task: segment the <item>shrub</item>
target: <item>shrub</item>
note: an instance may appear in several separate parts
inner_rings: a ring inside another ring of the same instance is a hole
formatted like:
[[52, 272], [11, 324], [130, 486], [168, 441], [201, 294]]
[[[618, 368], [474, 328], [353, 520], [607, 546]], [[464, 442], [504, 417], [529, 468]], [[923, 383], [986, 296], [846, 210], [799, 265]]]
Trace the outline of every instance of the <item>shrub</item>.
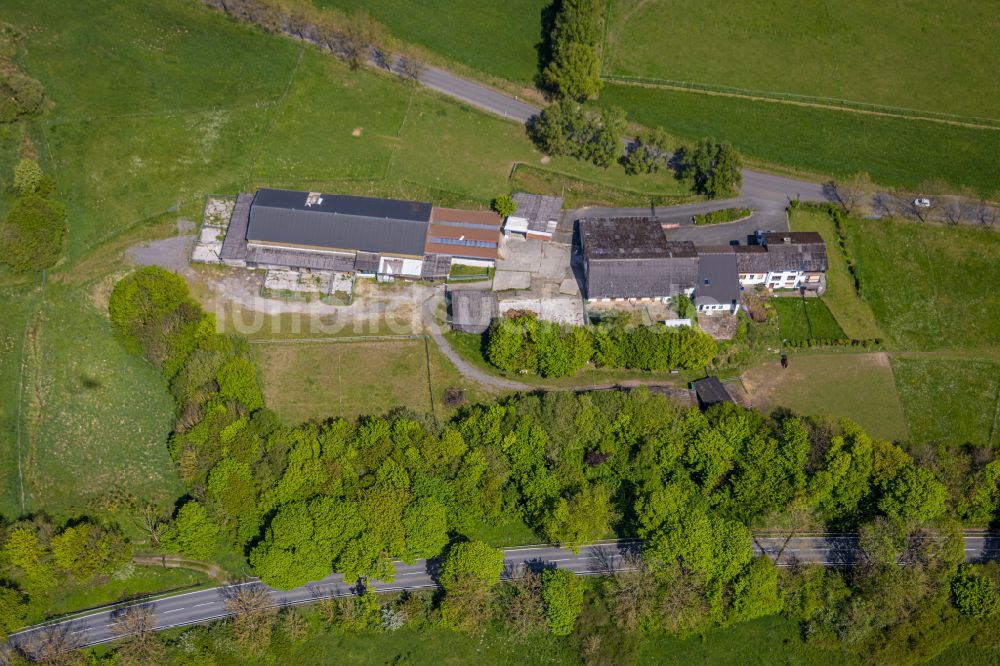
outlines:
[[992, 579], [985, 576], [975, 575], [964, 572], [953, 581], [951, 588], [955, 606], [962, 614], [978, 618], [994, 617], [1000, 614], [1000, 596]]
[[38, 271], [53, 266], [60, 257], [65, 231], [65, 213], [62, 204], [35, 194], [18, 197], [8, 213], [5, 222], [0, 228], [0, 246], [2, 253], [0, 260], [17, 272]]
[[31, 159], [22, 158], [16, 166], [14, 172], [14, 188], [22, 195], [30, 194], [36, 192], [43, 179], [43, 173], [40, 167], [36, 161]]
[[495, 198], [491, 203], [491, 208], [502, 217], [507, 217], [516, 212], [517, 204], [509, 194], [505, 194]]
[[116, 334], [129, 351], [142, 354], [170, 379], [179, 372], [187, 358], [200, 342], [214, 336], [214, 323], [189, 296], [187, 284], [181, 277], [157, 266], [142, 268], [118, 282], [113, 290], [109, 304], [109, 315]]
[[12, 122], [24, 117], [34, 116], [42, 111], [44, 104], [44, 89], [38, 81], [19, 72], [15, 71], [7, 73], [0, 72], [0, 123]]
[[582, 608], [583, 598], [583, 586], [581, 581], [570, 571], [563, 569], [546, 569], [542, 575], [542, 596], [545, 603], [545, 617], [551, 631], [555, 636], [565, 636], [572, 632]]
[[216, 376], [220, 394], [225, 398], [238, 401], [246, 407], [248, 411], [254, 411], [263, 406], [263, 397], [257, 379], [257, 370], [255, 365], [246, 358], [236, 357], [226, 362], [220, 369]]

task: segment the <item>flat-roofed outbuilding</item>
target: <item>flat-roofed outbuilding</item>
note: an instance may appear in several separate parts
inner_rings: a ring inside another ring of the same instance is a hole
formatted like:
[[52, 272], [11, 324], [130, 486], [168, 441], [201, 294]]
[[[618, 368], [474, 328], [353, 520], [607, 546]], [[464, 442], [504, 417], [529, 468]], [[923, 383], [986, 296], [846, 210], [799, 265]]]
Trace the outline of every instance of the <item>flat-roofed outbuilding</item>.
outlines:
[[457, 331], [480, 334], [488, 329], [493, 319], [497, 317], [499, 308], [497, 294], [488, 290], [463, 289], [450, 291], [449, 295], [451, 306], [452, 328]]

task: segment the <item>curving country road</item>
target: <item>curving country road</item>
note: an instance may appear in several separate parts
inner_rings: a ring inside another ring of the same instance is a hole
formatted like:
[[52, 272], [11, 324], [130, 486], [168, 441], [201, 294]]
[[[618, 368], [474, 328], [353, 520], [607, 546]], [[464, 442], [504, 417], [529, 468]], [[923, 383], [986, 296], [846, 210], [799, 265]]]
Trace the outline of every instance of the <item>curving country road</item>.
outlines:
[[[537, 571], [546, 568], [562, 568], [579, 575], [608, 575], [625, 569], [630, 564], [629, 555], [638, 553], [642, 543], [637, 540], [612, 540], [579, 546], [578, 552], [551, 545], [528, 546], [504, 549], [504, 570], [502, 578], [508, 580], [527, 567]], [[856, 565], [859, 553], [856, 534], [819, 533], [791, 535], [772, 532], [754, 534], [752, 547], [755, 555], [767, 555], [778, 566], [790, 566], [799, 563], [842, 567]], [[119, 607], [91, 612], [49, 624], [29, 628], [11, 635], [9, 644], [30, 653], [37, 642], [59, 640], [60, 644], [72, 649], [116, 640], [112, 618]], [[226, 603], [227, 594], [237, 585], [262, 585], [257, 582], [245, 582], [146, 601], [155, 611], [157, 630], [204, 623], [230, 616]], [[319, 581], [286, 591], [265, 588], [276, 608], [310, 603], [326, 598], [349, 596], [357, 591], [356, 586], [347, 584], [341, 575], [334, 573]], [[436, 579], [440, 560], [419, 560], [411, 566], [397, 561], [395, 579], [391, 584], [373, 580], [369, 587], [378, 592], [386, 592], [437, 587]], [[966, 562], [1000, 560], [1000, 534], [969, 530], [964, 536]]]
[[[826, 202], [834, 200], [827, 188], [820, 184], [744, 168], [740, 194], [736, 198], [662, 209], [662, 221], [688, 219], [695, 213], [703, 213], [730, 207], [749, 207], [755, 209], [759, 228], [779, 228], [783, 223], [785, 205], [791, 200], [798, 199], [803, 201]], [[427, 66], [421, 73], [418, 81], [424, 86], [486, 111], [524, 124], [541, 112], [539, 108], [481, 83], [464, 78], [441, 68]], [[617, 216], [650, 215], [650, 209], [617, 209], [594, 209], [586, 212], [598, 215], [610, 213]], [[391, 68], [396, 74], [402, 74], [397, 64]]]

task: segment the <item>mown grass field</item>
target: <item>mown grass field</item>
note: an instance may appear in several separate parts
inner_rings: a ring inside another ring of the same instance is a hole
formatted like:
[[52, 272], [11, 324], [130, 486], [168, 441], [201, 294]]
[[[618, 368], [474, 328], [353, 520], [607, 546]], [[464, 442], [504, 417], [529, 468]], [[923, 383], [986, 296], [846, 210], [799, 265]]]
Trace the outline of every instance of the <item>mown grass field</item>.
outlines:
[[1000, 119], [1000, 86], [996, 74], [1000, 66], [1000, 55], [995, 41], [1000, 29], [1000, 15], [993, 4], [953, 0], [910, 0], [904, 3], [845, 0], [817, 3], [777, 0], [764, 4], [714, 0], [696, 3], [679, 3], [668, 0], [613, 0], [604, 59], [604, 72], [738, 87], [763, 91], [793, 93]]
[[798, 413], [823, 418], [835, 423], [842, 419], [849, 419], [858, 423], [874, 436], [896, 441], [910, 440], [907, 422], [887, 355], [883, 353], [859, 354], [838, 352], [822, 353], [790, 353], [788, 368], [782, 369], [777, 361], [766, 362], [743, 373], [742, 378], [752, 405], [765, 411], [780, 407], [788, 408]]
[[990, 445], [1000, 444], [1000, 362], [995, 362], [919, 356], [900, 355], [893, 358], [892, 364], [897, 387], [914, 441], [932, 443]]
[[856, 339], [870, 339], [882, 337], [870, 306], [862, 300], [855, 289], [853, 276], [849, 273], [848, 262], [844, 252], [840, 249], [837, 233], [830, 216], [824, 212], [818, 212], [798, 209], [792, 211], [789, 218], [792, 231], [814, 231], [820, 233], [826, 244], [829, 267], [826, 274], [827, 289], [823, 296], [823, 300], [847, 336]]
[[541, 15], [544, 8], [550, 3], [546, 0], [512, 0], [505, 2], [469, 0], [423, 0], [418, 7], [407, 0], [313, 0], [316, 6], [334, 8], [347, 13], [363, 10], [384, 26], [396, 39], [423, 47], [439, 55], [491, 75], [525, 85], [531, 85], [538, 71], [538, 57], [536, 46], [542, 39]]
[[781, 337], [785, 340], [794, 341], [812, 339], [827, 339], [844, 337], [843, 331], [825, 303], [819, 298], [779, 297], [771, 300], [779, 317], [779, 329]]
[[366, 415], [381, 415], [401, 406], [422, 414], [433, 414], [445, 421], [455, 410], [443, 404], [445, 389], [454, 386], [464, 389], [467, 400], [474, 402], [484, 396], [480, 389], [468, 383], [431, 343], [426, 346], [423, 338], [407, 340], [320, 342], [279, 341], [252, 345], [262, 373], [266, 402], [289, 423], [326, 419], [335, 415], [351, 419]]
[[927, 179], [942, 178], [954, 186], [969, 186], [988, 196], [996, 191], [1000, 180], [1000, 164], [994, 157], [1000, 150], [1000, 131], [965, 128], [924, 121], [883, 117], [672, 90], [613, 84], [606, 84], [597, 104], [623, 107], [632, 120], [650, 127], [662, 126], [670, 133], [687, 140], [708, 136], [730, 142], [754, 161], [786, 166], [790, 169], [839, 177], [867, 171], [876, 183], [914, 188]]
[[883, 335], [895, 350], [965, 350], [973, 353], [978, 350], [995, 348], [1000, 338], [1000, 295], [995, 287], [1000, 281], [1000, 235], [994, 231], [967, 227], [948, 227], [889, 220], [867, 220], [846, 218], [845, 223], [849, 246], [854, 255], [864, 298], [870, 305]]

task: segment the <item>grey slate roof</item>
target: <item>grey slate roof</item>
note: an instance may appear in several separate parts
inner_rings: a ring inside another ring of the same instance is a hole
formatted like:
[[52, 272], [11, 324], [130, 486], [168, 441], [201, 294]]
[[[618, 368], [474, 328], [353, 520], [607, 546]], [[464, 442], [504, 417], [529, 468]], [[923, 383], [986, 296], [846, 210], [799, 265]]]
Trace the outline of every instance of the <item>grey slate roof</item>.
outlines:
[[692, 382], [691, 387], [695, 390], [700, 405], [705, 408], [718, 403], [727, 402], [733, 403], [735, 402], [725, 387], [717, 377], [711, 376]]
[[751, 245], [747, 246], [738, 246], [734, 248], [738, 271], [743, 274], [766, 273], [771, 271], [771, 257], [763, 246], [757, 245]]
[[498, 316], [498, 301], [496, 293], [489, 290], [480, 290], [465, 289], [449, 291], [451, 303], [452, 323], [453, 329], [469, 333], [483, 333], [488, 329], [493, 319]]
[[699, 258], [699, 271], [698, 282], [695, 288], [695, 302], [697, 306], [708, 304], [717, 304], [730, 305], [739, 301], [740, 297], [739, 277], [735, 253], [704, 253]]
[[560, 197], [517, 192], [512, 195], [512, 199], [517, 205], [514, 215], [528, 220], [528, 231], [552, 234], [556, 225], [551, 223], [558, 220], [560, 216], [564, 199]]
[[[246, 239], [251, 242], [373, 252], [401, 255], [422, 256], [432, 207], [427, 203], [324, 194], [312, 198], [308, 192], [270, 189], [262, 189], [257, 192], [250, 210]], [[310, 206], [306, 200], [310, 198], [315, 200]]]
[[824, 272], [829, 268], [825, 243], [818, 232], [775, 232], [763, 234], [763, 240], [771, 259], [772, 270], [815, 272]]
[[580, 239], [584, 256], [587, 293], [588, 299], [609, 298], [659, 298], [672, 296], [694, 287], [698, 276], [698, 255], [691, 241], [667, 241], [659, 224], [647, 218], [595, 218], [579, 220]]

